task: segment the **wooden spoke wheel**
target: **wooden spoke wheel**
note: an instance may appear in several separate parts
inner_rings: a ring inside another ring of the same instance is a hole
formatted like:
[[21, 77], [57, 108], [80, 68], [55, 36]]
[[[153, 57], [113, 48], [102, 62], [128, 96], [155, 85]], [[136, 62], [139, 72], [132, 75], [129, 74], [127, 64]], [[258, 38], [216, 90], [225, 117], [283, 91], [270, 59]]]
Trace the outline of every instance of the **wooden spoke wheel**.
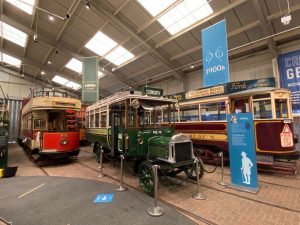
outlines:
[[[190, 166], [185, 167], [184, 171], [188, 178], [192, 179], [193, 180], [197, 180], [196, 169], [196, 164], [194, 163]], [[204, 173], [204, 169], [200, 163], [199, 166], [199, 179], [201, 179], [203, 177]]]
[[154, 189], [154, 175], [152, 171], [152, 165], [151, 163], [147, 161], [143, 161], [139, 166], [139, 174], [140, 186], [142, 190], [146, 193], [150, 195], [153, 195]]

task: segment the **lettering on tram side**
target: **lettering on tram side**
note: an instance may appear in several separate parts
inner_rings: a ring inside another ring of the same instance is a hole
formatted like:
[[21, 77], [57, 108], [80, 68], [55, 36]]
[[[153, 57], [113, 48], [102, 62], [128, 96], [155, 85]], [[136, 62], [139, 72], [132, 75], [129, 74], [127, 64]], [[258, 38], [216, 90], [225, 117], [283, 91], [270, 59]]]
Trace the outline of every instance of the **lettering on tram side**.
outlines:
[[192, 99], [196, 98], [209, 96], [213, 95], [224, 94], [224, 86], [222, 85], [223, 86], [218, 86], [204, 89], [192, 91], [186, 93], [186, 99]]
[[222, 141], [227, 141], [227, 135], [223, 134], [207, 134], [191, 133], [183, 133], [186, 135], [190, 136], [191, 139], [200, 140], [205, 140]]
[[108, 129], [106, 128], [87, 128], [87, 132], [90, 133], [101, 135], [107, 135], [108, 133]]

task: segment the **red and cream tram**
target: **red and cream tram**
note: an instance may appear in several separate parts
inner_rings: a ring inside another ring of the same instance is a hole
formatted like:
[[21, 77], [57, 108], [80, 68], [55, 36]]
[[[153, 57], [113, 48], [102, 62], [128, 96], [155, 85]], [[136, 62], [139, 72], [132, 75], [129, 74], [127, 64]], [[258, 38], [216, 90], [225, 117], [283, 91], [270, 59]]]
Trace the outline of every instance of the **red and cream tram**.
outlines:
[[176, 95], [176, 97], [179, 101], [179, 107], [175, 116], [176, 121], [175, 126], [177, 132], [188, 134], [193, 141], [194, 147], [202, 150], [202, 158], [208, 160], [217, 160], [215, 153], [223, 151], [225, 156], [229, 156], [226, 114], [233, 113], [252, 112], [254, 121], [255, 142], [258, 164], [262, 167], [270, 167], [291, 172], [295, 171], [295, 163], [287, 166], [279, 165], [278, 161], [282, 159], [289, 160], [299, 159], [299, 153], [296, 152], [295, 143], [297, 140], [293, 131], [293, 120], [290, 93], [290, 90], [275, 88], [275, 80], [271, 78], [269, 79], [264, 79], [239, 82], [234, 82], [213, 87], [205, 88]]
[[76, 156], [79, 154], [79, 132], [75, 113], [81, 109], [81, 101], [74, 98], [68, 97], [66, 93], [49, 90], [33, 90], [29, 99], [24, 100], [23, 103], [21, 119], [22, 119], [19, 139], [19, 143], [26, 149], [27, 153], [31, 156], [57, 157]]

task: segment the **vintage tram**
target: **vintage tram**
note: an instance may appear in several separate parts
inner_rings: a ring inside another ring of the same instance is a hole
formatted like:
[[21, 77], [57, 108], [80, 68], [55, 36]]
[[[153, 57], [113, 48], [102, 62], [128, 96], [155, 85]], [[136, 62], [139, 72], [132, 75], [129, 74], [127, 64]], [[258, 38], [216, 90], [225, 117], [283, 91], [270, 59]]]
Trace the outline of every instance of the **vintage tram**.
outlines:
[[40, 89], [34, 89], [31, 93], [28, 99], [24, 99], [21, 114], [21, 127], [18, 141], [28, 154], [35, 159], [39, 159], [47, 157], [56, 158], [60, 157], [77, 156], [79, 153], [79, 134], [75, 112], [81, 109], [81, 104], [80, 100], [74, 98], [68, 97], [67, 93], [50, 90]]
[[[133, 159], [135, 171], [139, 174], [140, 184], [143, 191], [151, 195], [154, 189], [153, 176], [151, 168], [154, 163], [160, 165], [160, 171], [166, 174], [170, 174], [175, 175], [180, 172], [184, 171], [189, 178], [196, 180], [193, 147], [192, 143], [188, 135], [180, 134], [176, 134], [172, 124], [171, 119], [174, 115], [175, 104], [177, 100], [160, 97], [144, 96], [139, 92], [132, 92], [126, 91], [117, 93], [109, 97], [103, 99], [94, 104], [87, 107], [86, 114], [86, 136], [88, 140], [94, 144], [94, 153], [99, 154], [100, 148], [103, 148], [105, 157], [103, 158], [116, 158], [122, 154], [126, 159]], [[201, 178], [204, 170], [200, 170], [199, 177]], [[164, 120], [166, 126], [160, 126]]]
[[290, 164], [278, 163], [278, 161], [299, 159], [299, 155], [295, 148], [296, 136], [293, 131], [293, 119], [290, 94], [290, 90], [275, 88], [275, 81], [272, 77], [268, 79], [261, 79], [238, 82], [233, 82], [212, 87], [204, 88], [175, 95], [178, 100], [180, 106], [176, 113], [175, 118], [176, 122], [175, 129], [179, 132], [189, 135], [193, 142], [195, 148], [203, 150], [201, 156], [204, 161], [210, 162], [217, 161], [217, 153], [223, 151], [225, 156], [229, 155], [226, 114], [230, 113], [235, 113], [252, 112], [254, 121], [255, 141], [258, 165], [261, 170], [279, 170], [294, 173], [296, 168], [295, 164]]

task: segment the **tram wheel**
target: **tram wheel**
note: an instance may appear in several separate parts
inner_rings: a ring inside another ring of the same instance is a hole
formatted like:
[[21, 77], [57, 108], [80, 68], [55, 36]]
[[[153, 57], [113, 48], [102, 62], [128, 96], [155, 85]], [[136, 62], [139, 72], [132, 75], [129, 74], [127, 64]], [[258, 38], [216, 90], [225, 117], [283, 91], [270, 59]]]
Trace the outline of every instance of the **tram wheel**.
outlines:
[[[184, 168], [184, 171], [188, 178], [192, 180], [197, 180], [196, 171], [196, 164], [194, 163], [190, 166], [188, 166]], [[200, 163], [199, 168], [199, 179], [201, 179], [203, 177], [204, 173], [204, 169], [202, 165]]]
[[202, 159], [203, 162], [210, 164], [216, 165], [220, 164], [220, 159], [218, 155], [219, 154], [214, 153], [213, 151], [209, 149], [206, 149], [202, 151], [202, 153], [197, 155], [197, 157]]
[[147, 161], [143, 161], [139, 166], [139, 174], [140, 186], [142, 190], [146, 193], [150, 195], [153, 195], [154, 189], [154, 176], [152, 170], [152, 165], [151, 163]]

